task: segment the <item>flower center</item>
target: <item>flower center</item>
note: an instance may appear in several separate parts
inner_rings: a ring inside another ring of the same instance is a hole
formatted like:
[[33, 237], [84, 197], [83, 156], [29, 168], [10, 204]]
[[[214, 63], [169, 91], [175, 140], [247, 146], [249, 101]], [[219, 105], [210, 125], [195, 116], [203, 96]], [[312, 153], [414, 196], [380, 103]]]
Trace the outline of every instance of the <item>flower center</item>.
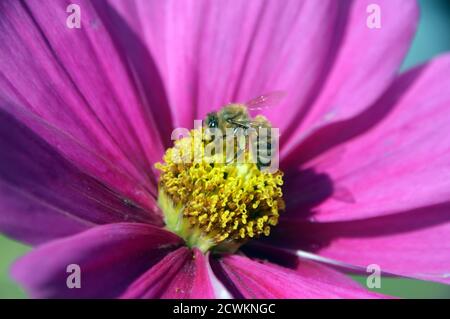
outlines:
[[224, 155], [216, 153], [208, 156], [205, 151], [207, 144], [201, 129], [191, 130], [189, 135], [175, 142], [174, 147], [167, 150], [163, 158], [163, 162], [155, 165], [161, 172], [159, 184], [159, 192], [158, 203], [164, 213], [166, 228], [184, 238], [188, 246], [200, 248], [204, 252], [212, 248], [216, 251], [234, 251], [249, 239], [263, 235], [268, 236], [272, 227], [277, 225], [280, 211], [284, 210], [284, 204], [281, 187], [283, 183], [281, 170], [274, 173], [266, 172], [259, 169], [256, 163], [251, 162], [251, 152], [244, 151], [245, 162], [231, 163], [224, 160]]

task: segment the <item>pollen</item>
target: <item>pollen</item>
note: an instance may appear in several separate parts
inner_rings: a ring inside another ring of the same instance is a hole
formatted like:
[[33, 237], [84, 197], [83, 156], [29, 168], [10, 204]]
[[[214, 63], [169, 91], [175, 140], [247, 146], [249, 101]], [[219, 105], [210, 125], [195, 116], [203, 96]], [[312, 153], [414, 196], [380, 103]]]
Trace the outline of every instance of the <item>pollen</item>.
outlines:
[[188, 136], [176, 141], [174, 147], [167, 150], [163, 158], [163, 163], [158, 163], [154, 166], [160, 171], [158, 203], [164, 213], [166, 228], [184, 238], [189, 246], [197, 247], [204, 252], [210, 249], [230, 251], [235, 249], [250, 239], [269, 235], [272, 227], [277, 225], [280, 213], [284, 210], [285, 205], [282, 197], [283, 173], [279, 171], [272, 173], [260, 170], [256, 164], [252, 162], [250, 152], [244, 152], [245, 161], [238, 163], [228, 163], [221, 154], [206, 155], [205, 149], [207, 145], [201, 130], [192, 130]]

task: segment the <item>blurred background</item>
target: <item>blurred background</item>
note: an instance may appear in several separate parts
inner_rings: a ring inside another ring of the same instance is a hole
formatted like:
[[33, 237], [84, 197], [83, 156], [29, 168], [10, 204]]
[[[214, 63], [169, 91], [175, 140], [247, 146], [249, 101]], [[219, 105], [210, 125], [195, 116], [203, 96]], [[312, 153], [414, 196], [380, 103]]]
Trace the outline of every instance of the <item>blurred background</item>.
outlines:
[[[401, 70], [405, 70], [423, 62], [443, 52], [450, 51], [450, 0], [419, 0], [421, 8], [421, 18], [418, 30], [411, 49]], [[450, 298], [450, 286], [445, 285], [414, 280], [402, 279], [382, 278], [381, 285], [381, 289], [374, 289], [374, 291], [404, 298]], [[20, 256], [26, 253], [30, 248], [0, 235], [0, 298], [26, 298], [26, 294], [9, 278], [9, 269], [13, 261]], [[364, 277], [353, 276], [354, 279], [364, 284], [366, 280]]]

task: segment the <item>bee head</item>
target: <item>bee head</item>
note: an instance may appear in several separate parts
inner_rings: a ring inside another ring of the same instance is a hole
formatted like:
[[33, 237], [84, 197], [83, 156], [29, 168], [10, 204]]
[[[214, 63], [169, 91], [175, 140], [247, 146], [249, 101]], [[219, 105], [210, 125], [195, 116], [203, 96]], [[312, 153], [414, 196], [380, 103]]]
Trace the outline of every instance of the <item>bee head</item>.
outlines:
[[217, 114], [218, 113], [213, 112], [208, 114], [206, 120], [206, 124], [208, 128], [218, 128], [219, 124], [219, 120]]

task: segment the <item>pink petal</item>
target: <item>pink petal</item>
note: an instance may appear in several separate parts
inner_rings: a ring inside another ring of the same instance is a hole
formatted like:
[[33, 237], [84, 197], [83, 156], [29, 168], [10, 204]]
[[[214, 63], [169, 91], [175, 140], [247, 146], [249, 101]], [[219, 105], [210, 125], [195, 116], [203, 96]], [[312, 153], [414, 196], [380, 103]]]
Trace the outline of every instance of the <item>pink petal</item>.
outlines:
[[213, 289], [209, 278], [206, 258], [198, 249], [190, 250], [186, 247], [182, 247], [166, 256], [166, 257], [135, 281], [122, 296], [122, 298], [144, 298], [181, 299], [191, 298], [193, 299], [210, 298], [214, 297]]
[[297, 298], [372, 298], [380, 296], [369, 291], [360, 286], [349, 278], [340, 273], [329, 268], [310, 261], [304, 261], [300, 263], [297, 270], [293, 270], [279, 266], [266, 262], [258, 262], [242, 256], [234, 255], [230, 255], [218, 260], [215, 271], [220, 273], [225, 282], [238, 297], [249, 298], [260, 298], [269, 299], [286, 298], [290, 299]]
[[25, 195], [19, 190], [7, 185], [0, 181], [0, 232], [10, 237], [28, 244], [36, 244], [45, 242], [53, 239], [67, 236], [78, 233], [91, 227], [90, 223], [72, 216], [64, 211], [62, 212], [52, 205], [48, 206], [36, 199], [29, 196]]
[[[0, 67], [1, 107], [14, 115], [46, 139], [85, 171], [106, 182], [112, 187], [144, 205], [149, 205], [149, 197], [156, 194], [156, 179], [152, 169], [153, 163], [160, 158], [164, 148], [159, 135], [163, 135], [169, 140], [171, 123], [165, 123], [156, 117], [165, 105], [155, 105], [142, 97], [141, 92], [152, 88], [140, 88], [140, 83], [136, 83], [124, 52], [120, 52], [89, 1], [80, 0], [82, 29], [69, 29], [66, 25], [68, 2], [56, 1], [43, 5], [41, 1], [31, 0], [26, 2], [2, 1], [0, 20]], [[111, 172], [111, 166], [127, 177], [119, 178]], [[159, 132], [159, 126], [164, 126], [167, 131]], [[130, 179], [134, 181], [135, 187], [131, 186]], [[94, 165], [101, 161], [103, 165]]]
[[402, 213], [355, 221], [320, 223], [313, 223], [302, 221], [286, 221], [277, 226], [269, 239], [272, 244], [283, 247], [313, 251], [317, 254], [341, 262], [366, 268], [369, 264], [378, 264], [383, 272], [450, 284], [450, 203], [426, 207]]
[[[294, 132], [282, 150], [281, 155], [285, 163], [301, 163], [310, 158], [314, 150], [304, 147], [304, 138], [333, 123], [338, 123], [352, 118], [366, 109], [381, 96], [394, 79], [411, 43], [418, 20], [418, 6], [416, 1], [392, 0], [375, 1], [367, 0], [356, 0], [352, 4], [346, 20], [345, 32], [341, 41], [333, 48], [337, 54], [331, 62], [330, 70], [317, 98], [311, 106], [301, 125], [297, 125]], [[370, 4], [376, 4], [380, 7], [381, 19], [381, 29], [369, 29], [366, 22], [369, 15], [366, 10]], [[312, 148], [318, 143], [312, 143]]]
[[328, 70], [327, 64], [334, 57], [345, 22], [348, 5], [340, 1], [324, 0], [319, 2], [314, 0], [264, 1], [234, 1], [233, 6], [226, 0], [210, 1], [124, 1], [109, 1], [147, 44], [162, 73], [176, 125], [186, 127], [193, 127], [193, 119], [203, 119], [206, 113], [233, 101], [244, 102], [262, 94], [276, 90], [286, 91], [287, 95], [282, 104], [274, 110], [267, 113], [276, 126], [285, 129], [292, 129], [302, 117], [324, 81]]
[[[385, 114], [381, 122], [365, 134], [346, 143], [306, 166], [314, 167], [316, 172], [327, 175], [332, 182], [332, 194], [318, 206], [314, 207], [314, 219], [322, 221], [350, 220], [395, 213], [446, 202], [450, 196], [449, 160], [450, 144], [450, 135], [448, 131], [450, 124], [450, 95], [448, 89], [450, 85], [450, 55], [437, 59], [400, 77], [382, 99], [374, 106], [372, 115]], [[353, 132], [357, 132], [366, 128], [368, 117], [362, 117], [353, 126]]]
[[54, 149], [29, 129], [19, 123], [10, 115], [0, 109], [0, 230], [12, 237], [34, 244], [76, 233], [98, 224], [126, 221], [137, 221], [162, 225], [162, 219], [159, 215], [145, 210], [77, 168]]
[[[12, 270], [12, 276], [24, 286], [26, 290], [32, 297], [39, 298], [107, 298], [116, 297], [123, 292], [132, 281], [161, 259], [166, 253], [183, 243], [181, 239], [168, 231], [148, 225], [135, 223], [131, 224], [121, 223], [95, 227], [82, 233], [41, 246], [17, 261]], [[72, 272], [67, 273], [67, 265], [77, 264], [80, 268], [81, 280], [81, 288], [67, 288], [67, 278]]]

